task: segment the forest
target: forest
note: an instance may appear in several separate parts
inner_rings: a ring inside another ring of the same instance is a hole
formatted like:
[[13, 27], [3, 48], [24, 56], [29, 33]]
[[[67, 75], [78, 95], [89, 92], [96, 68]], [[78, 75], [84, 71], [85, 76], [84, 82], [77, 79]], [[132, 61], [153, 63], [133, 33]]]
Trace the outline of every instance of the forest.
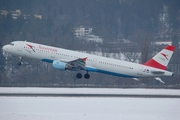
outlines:
[[[23, 64], [20, 68], [16, 64], [18, 60], [18, 56], [14, 56], [4, 53], [0, 48], [0, 86], [57, 86], [69, 87], [78, 86], [101, 87], [129, 87], [127, 86], [136, 87], [142, 87], [147, 86], [154, 87], [171, 86], [180, 88], [180, 56], [179, 58], [180, 51], [179, 47], [180, 37], [180, 1], [176, 0], [0, 0], [0, 47], [13, 41], [19, 40], [23, 41], [26, 40], [32, 42], [40, 43], [73, 50], [84, 51], [91, 53], [96, 52], [101, 52], [108, 57], [110, 57], [106, 54], [118, 54], [122, 53], [126, 56], [128, 61], [143, 63], [153, 56], [156, 52], [160, 51], [165, 45], [159, 45], [151, 44], [160, 41], [170, 42], [177, 47], [169, 66], [168, 65], [168, 70], [172, 71], [176, 74], [170, 78], [161, 78], [166, 83], [163, 84], [153, 78], [141, 79], [138, 82], [132, 79], [117, 77], [96, 73], [91, 73], [92, 78], [88, 80], [82, 79], [80, 80], [75, 78], [75, 72], [69, 71], [60, 71], [53, 69], [51, 64], [46, 63], [39, 61], [26, 58], [23, 60]], [[80, 40], [74, 36], [74, 29], [83, 26], [89, 28], [93, 28], [92, 33], [97, 36], [100, 36], [103, 40], [102, 44]], [[16, 19], [13, 18], [14, 12], [12, 11], [21, 10], [20, 15], [18, 15]], [[127, 39], [131, 41], [131, 44], [126, 44], [118, 41], [123, 39]], [[43, 18], [36, 18], [35, 15], [39, 15]]]

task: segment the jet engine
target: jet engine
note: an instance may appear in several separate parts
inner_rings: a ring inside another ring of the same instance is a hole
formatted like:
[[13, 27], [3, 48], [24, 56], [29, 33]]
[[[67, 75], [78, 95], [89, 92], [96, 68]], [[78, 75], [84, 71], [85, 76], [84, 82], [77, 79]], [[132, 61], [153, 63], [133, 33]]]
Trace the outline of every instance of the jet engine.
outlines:
[[60, 70], [71, 70], [72, 68], [72, 66], [64, 62], [58, 61], [59, 60], [54, 60], [52, 64], [53, 68]]

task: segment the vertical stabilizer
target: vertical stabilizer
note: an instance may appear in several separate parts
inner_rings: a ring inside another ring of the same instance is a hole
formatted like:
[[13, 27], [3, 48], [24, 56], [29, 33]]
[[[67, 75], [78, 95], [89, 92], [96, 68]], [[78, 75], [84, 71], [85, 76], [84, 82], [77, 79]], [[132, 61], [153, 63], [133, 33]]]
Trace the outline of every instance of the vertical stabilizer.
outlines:
[[161, 70], [166, 70], [168, 64], [172, 56], [175, 49], [175, 46], [169, 46], [171, 45], [167, 46], [157, 54], [151, 59], [147, 62], [142, 65], [144, 65], [156, 68], [163, 69]]

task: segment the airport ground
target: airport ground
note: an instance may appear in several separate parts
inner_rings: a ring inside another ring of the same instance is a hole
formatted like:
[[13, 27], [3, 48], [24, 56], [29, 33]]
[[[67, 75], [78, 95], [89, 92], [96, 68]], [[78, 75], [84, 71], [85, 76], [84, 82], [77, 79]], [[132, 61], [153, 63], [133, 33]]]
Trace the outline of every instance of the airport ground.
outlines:
[[50, 88], [28, 87], [0, 87], [0, 115], [2, 120], [25, 120], [40, 120], [38, 119], [48, 120], [50, 119], [57, 120], [61, 119], [66, 120], [101, 120], [117, 120], [121, 119], [126, 120], [137, 120], [141, 119], [152, 120], [167, 120], [171, 119], [175, 120], [179, 120], [180, 116], [179, 112], [180, 110], [180, 102], [179, 104], [180, 96], [180, 91], [177, 89], [120, 89], [98, 88]]

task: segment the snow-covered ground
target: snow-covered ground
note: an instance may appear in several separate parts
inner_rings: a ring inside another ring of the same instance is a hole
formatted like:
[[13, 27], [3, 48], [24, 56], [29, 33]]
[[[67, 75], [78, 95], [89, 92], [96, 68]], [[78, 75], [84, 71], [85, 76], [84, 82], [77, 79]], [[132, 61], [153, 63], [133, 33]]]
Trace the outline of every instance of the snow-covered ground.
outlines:
[[[123, 98], [111, 97], [113, 98], [104, 97], [98, 98], [100, 97], [21, 97], [4, 97], [0, 96], [0, 120], [40, 120], [38, 119], [47, 120], [179, 120], [180, 116], [179, 112], [180, 110], [180, 99], [176, 98]], [[160, 95], [180, 95], [180, 90], [160, 89], [111, 89], [89, 88], [18, 88], [12, 87], [8, 88], [2, 87], [0, 89], [0, 93], [44, 93], [62, 93], [73, 94], [71, 93], [78, 94], [138, 94], [143, 95], [141, 94], [153, 95], [151, 94]]]
[[100, 88], [35, 88], [37, 87], [31, 88], [25, 87], [20, 88], [16, 87], [0, 87], [0, 93], [38, 93], [47, 94], [45, 93], [52, 94], [85, 94], [128, 94], [145, 95], [180, 95], [180, 90], [176, 89], [124, 89]]
[[179, 112], [180, 110], [180, 99], [173, 99], [165, 98], [167, 99], [157, 98], [113, 98], [79, 97], [0, 97], [0, 119], [3, 120], [179, 120], [180, 116]]

